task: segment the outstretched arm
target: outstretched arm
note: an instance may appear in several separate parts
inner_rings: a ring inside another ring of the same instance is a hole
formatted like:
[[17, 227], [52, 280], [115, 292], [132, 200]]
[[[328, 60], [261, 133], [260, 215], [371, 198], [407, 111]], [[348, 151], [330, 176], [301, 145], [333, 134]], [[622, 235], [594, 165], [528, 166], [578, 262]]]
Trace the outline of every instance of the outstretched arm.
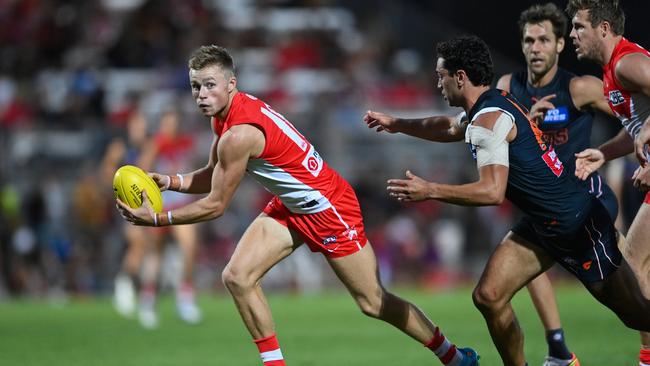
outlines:
[[412, 136], [432, 141], [441, 142], [450, 142], [461, 141], [464, 137], [465, 129], [467, 125], [467, 119], [463, 112], [457, 116], [437, 116], [418, 119], [407, 119], [397, 118], [383, 113], [372, 111], [367, 111], [363, 118], [369, 128], [375, 128], [378, 132], [385, 131], [391, 133], [395, 133], [400, 132]]
[[504, 199], [508, 176], [508, 166], [492, 164], [479, 168], [479, 180], [475, 182], [461, 185], [452, 185], [429, 182], [415, 175], [408, 170], [406, 172], [406, 179], [389, 179], [387, 189], [390, 196], [404, 202], [413, 202], [433, 199], [444, 202], [466, 206], [500, 205]]
[[148, 200], [144, 200], [143, 205], [136, 209], [132, 209], [118, 200], [120, 211], [125, 219], [137, 225], [143, 225], [147, 226], [177, 224], [189, 224], [214, 219], [220, 217], [228, 206], [237, 188], [245, 173], [249, 159], [257, 156], [262, 152], [265, 142], [262, 132], [253, 126], [247, 125], [232, 126], [222, 137], [216, 147], [218, 160], [212, 174], [210, 193], [205, 197], [173, 211], [173, 214], [167, 213], [155, 214]]
[[477, 150], [477, 163], [479, 171], [479, 181], [462, 185], [451, 185], [429, 182], [413, 174], [409, 171], [406, 172], [407, 179], [402, 180], [394, 179], [388, 181], [388, 191], [391, 196], [401, 201], [418, 201], [432, 199], [465, 206], [498, 205], [504, 200], [508, 179], [508, 143], [517, 135], [512, 120], [501, 112], [493, 112], [480, 115], [472, 126], [473, 130], [468, 132], [471, 143]]

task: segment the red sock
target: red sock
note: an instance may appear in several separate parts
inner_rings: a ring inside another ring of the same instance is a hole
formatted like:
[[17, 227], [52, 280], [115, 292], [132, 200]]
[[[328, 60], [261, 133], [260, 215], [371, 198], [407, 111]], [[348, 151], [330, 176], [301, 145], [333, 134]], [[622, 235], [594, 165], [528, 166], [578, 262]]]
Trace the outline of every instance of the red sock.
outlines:
[[639, 355], [639, 359], [642, 364], [650, 365], [650, 349], [641, 348], [640, 351]]
[[286, 366], [283, 357], [280, 347], [275, 334], [270, 335], [272, 336], [265, 337], [260, 339], [254, 340], [260, 353], [261, 358], [263, 362], [264, 366]]
[[424, 345], [432, 351], [433, 351], [443, 364], [449, 366], [454, 366], [458, 365], [462, 362], [463, 356], [457, 349], [455, 345], [447, 340], [443, 334], [440, 331], [436, 326], [433, 339]]

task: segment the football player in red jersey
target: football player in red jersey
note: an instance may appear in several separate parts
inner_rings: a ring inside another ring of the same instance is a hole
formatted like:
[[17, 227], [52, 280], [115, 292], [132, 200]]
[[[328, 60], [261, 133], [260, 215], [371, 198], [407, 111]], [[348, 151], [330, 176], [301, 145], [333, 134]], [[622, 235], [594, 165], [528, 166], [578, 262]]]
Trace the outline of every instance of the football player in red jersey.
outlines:
[[[593, 61], [603, 67], [604, 94], [614, 112], [620, 119], [624, 127], [619, 134], [596, 149], [588, 149], [577, 155], [576, 175], [582, 179], [599, 168], [606, 161], [635, 152], [640, 165], [633, 176], [635, 186], [647, 192], [650, 187], [650, 165], [648, 164], [647, 145], [650, 141], [650, 53], [637, 44], [629, 41], [623, 37], [625, 17], [618, 0], [570, 0], [567, 6], [567, 11], [572, 19], [573, 27], [570, 36], [575, 47], [578, 59]], [[628, 232], [623, 253], [639, 281], [644, 298], [650, 298], [650, 224], [650, 192], [648, 192]], [[650, 335], [642, 332], [642, 347], [640, 353], [640, 365], [650, 365]]]
[[323, 253], [334, 271], [350, 292], [364, 314], [388, 322], [432, 350], [444, 365], [457, 366], [478, 365], [476, 353], [470, 349], [458, 349], [443, 336], [439, 329], [414, 305], [386, 291], [380, 281], [375, 255], [365, 235], [359, 204], [351, 186], [323, 160], [314, 147], [287, 119], [256, 97], [238, 91], [232, 58], [224, 48], [212, 45], [200, 47], [189, 60], [189, 77], [193, 96], [203, 115], [209, 117], [215, 134], [207, 166], [190, 173], [173, 175], [151, 174], [162, 190], [171, 190], [189, 193], [208, 193], [205, 197], [171, 211], [155, 213], [143, 193], [143, 206], [134, 210], [118, 200], [118, 207], [125, 219], [137, 225], [160, 226], [189, 224], [218, 218], [224, 213], [245, 173], [249, 174], [275, 196], [244, 234], [222, 275], [223, 282], [232, 295], [239, 312], [259, 351], [265, 366], [283, 366], [285, 362], [276, 337], [270, 308], [261, 288], [261, 279], [268, 270], [305, 242], [312, 251]]

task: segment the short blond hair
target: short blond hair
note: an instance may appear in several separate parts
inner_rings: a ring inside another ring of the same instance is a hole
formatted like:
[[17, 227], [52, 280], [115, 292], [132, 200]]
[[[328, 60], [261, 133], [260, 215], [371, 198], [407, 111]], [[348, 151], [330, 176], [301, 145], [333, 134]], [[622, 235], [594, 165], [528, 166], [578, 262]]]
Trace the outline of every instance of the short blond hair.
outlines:
[[188, 67], [195, 70], [199, 70], [212, 65], [218, 66], [224, 71], [228, 71], [234, 75], [235, 67], [233, 59], [225, 47], [214, 45], [204, 45], [194, 51], [188, 61]]

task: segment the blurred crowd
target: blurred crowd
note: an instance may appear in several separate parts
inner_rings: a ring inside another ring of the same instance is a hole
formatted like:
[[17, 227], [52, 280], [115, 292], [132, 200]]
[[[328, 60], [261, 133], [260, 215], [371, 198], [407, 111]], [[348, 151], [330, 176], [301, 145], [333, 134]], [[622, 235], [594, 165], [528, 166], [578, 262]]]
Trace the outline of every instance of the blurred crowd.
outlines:
[[[109, 293], [125, 250], [124, 223], [115, 209], [111, 183], [113, 171], [105, 163], [112, 141], [131, 138], [129, 128], [136, 118], [145, 121], [145, 138], [160, 134], [160, 120], [171, 110], [180, 117], [180, 130], [193, 142], [185, 173], [205, 165], [212, 136], [208, 122], [196, 112], [189, 90], [186, 61], [192, 50], [205, 43], [226, 46], [235, 58], [239, 88], [268, 102], [308, 137], [331, 165], [355, 186], [361, 203], [369, 237], [375, 248], [386, 281], [441, 287], [464, 282], [479, 270], [487, 254], [508, 229], [517, 214], [511, 206], [464, 208], [433, 202], [405, 205], [391, 201], [385, 192], [385, 179], [402, 176], [407, 167], [424, 178], [444, 182], [461, 182], [474, 178], [475, 168], [463, 144], [439, 145], [395, 135], [387, 136], [368, 130], [360, 118], [369, 108], [407, 117], [451, 112], [434, 88], [433, 49], [437, 36], [457, 32], [449, 22], [424, 12], [417, 2], [387, 2], [379, 9], [369, 1], [209, 0], [0, 0], [0, 179], [0, 296], [82, 296]], [[220, 290], [220, 273], [243, 230], [271, 197], [251, 180], [245, 180], [228, 212], [219, 220], [200, 224], [195, 279], [199, 290]], [[269, 278], [269, 286], [309, 291], [329, 282], [317, 257], [299, 255]], [[495, 63], [508, 66], [514, 63], [495, 54]], [[412, 37], [413, 32], [429, 29], [426, 37]], [[297, 269], [313, 276], [294, 276]], [[304, 269], [306, 261], [316, 261]]]

